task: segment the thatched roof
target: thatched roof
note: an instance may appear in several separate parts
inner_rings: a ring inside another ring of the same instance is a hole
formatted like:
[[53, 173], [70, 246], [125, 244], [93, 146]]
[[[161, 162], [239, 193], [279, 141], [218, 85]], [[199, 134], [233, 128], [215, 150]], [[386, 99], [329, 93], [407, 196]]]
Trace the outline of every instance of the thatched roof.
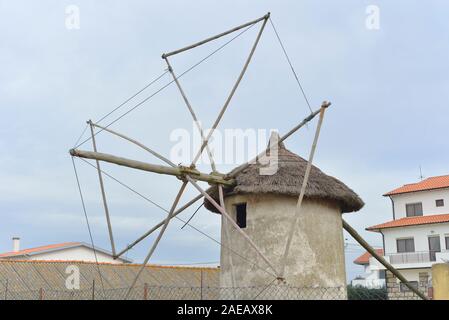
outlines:
[[[307, 164], [306, 160], [286, 149], [283, 143], [281, 143], [278, 150], [278, 168], [276, 173], [272, 175], [261, 175], [259, 169], [263, 166], [259, 163], [251, 164], [250, 166], [235, 176], [236, 186], [225, 190], [225, 196], [237, 194], [279, 194], [284, 195], [299, 196]], [[305, 194], [305, 199], [314, 199], [335, 202], [339, 205], [342, 212], [351, 212], [360, 210], [364, 205], [363, 200], [353, 191], [343, 183], [337, 179], [324, 173], [316, 167], [312, 166]], [[217, 187], [215, 186], [208, 189], [208, 193], [218, 202], [218, 194]], [[214, 206], [205, 198], [204, 202], [207, 209], [213, 212], [218, 212]], [[228, 174], [231, 175], [240, 168], [238, 167]]]

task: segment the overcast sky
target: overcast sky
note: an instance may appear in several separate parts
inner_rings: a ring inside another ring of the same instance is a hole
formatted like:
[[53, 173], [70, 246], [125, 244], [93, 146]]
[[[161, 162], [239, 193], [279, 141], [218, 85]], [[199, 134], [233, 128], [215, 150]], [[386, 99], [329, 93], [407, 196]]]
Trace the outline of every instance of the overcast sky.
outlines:
[[[424, 176], [448, 174], [448, 138], [449, 4], [443, 1], [153, 1], [0, 1], [0, 215], [0, 251], [10, 251], [12, 236], [21, 236], [23, 248], [67, 241], [90, 241], [68, 152], [84, 129], [86, 119], [96, 121], [164, 71], [165, 67], [161, 54], [194, 42], [270, 12], [313, 108], [317, 108], [324, 99], [333, 103], [326, 115], [314, 163], [325, 172], [340, 179], [357, 192], [367, 204], [359, 213], [344, 214], [344, 218], [374, 245], [382, 245], [380, 235], [363, 230], [368, 226], [392, 219], [391, 204], [382, 194], [400, 185], [418, 181], [420, 165]], [[267, 26], [249, 69], [219, 128], [274, 129], [285, 132], [305, 117], [309, 112], [280, 49], [271, 26]], [[237, 76], [258, 29], [251, 29], [183, 78], [182, 82], [204, 126], [210, 126]], [[176, 129], [192, 130], [192, 122], [175, 86], [171, 86], [110, 127], [133, 137], [168, 156], [173, 145], [169, 135]], [[149, 204], [106, 177], [106, 186], [117, 246], [121, 248], [164, 217], [164, 212]], [[157, 263], [178, 264], [219, 261], [219, 246], [195, 231], [174, 220], [151, 261]], [[165, 208], [169, 207], [181, 182], [174, 177], [160, 177], [104, 164], [104, 169]], [[106, 225], [95, 171], [83, 162], [76, 160], [96, 245], [109, 249]], [[106, 133], [97, 135], [100, 151], [158, 163], [156, 159]], [[173, 67], [178, 74], [227, 41], [229, 37], [172, 58]], [[202, 208], [191, 222], [195, 226], [219, 240], [220, 219]], [[286, 142], [290, 150], [307, 157], [315, 126], [315, 122]], [[161, 80], [101, 123], [107, 124], [170, 80], [166, 74]], [[348, 280], [361, 272], [361, 268], [352, 264], [352, 260], [364, 251], [351, 244], [347, 252]], [[79, 10], [79, 29], [67, 28], [67, 5], [75, 5]], [[379, 28], [367, 28], [367, 8], [370, 4], [379, 7]], [[141, 262], [154, 238], [149, 238], [130, 252], [130, 258]], [[190, 189], [180, 202], [186, 202], [197, 193]], [[187, 219], [198, 206], [193, 206], [179, 217]], [[219, 166], [222, 172], [233, 166]], [[82, 148], [91, 149], [87, 142]]]

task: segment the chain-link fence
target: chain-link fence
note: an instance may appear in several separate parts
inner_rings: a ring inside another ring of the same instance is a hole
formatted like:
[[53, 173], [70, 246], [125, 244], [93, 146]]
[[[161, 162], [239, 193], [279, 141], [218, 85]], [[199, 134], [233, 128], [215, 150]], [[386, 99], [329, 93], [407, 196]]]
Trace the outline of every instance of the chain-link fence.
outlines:
[[244, 300], [343, 300], [347, 299], [354, 300], [384, 300], [388, 299], [386, 289], [370, 289], [354, 287], [337, 287], [333, 288], [313, 287], [293, 287], [285, 285], [273, 285], [262, 287], [242, 287], [234, 288], [212, 287], [186, 287], [152, 286], [144, 285], [135, 287], [131, 290], [128, 288], [107, 289], [103, 290], [98, 287], [93, 287], [89, 289], [77, 290], [58, 290], [44, 289], [21, 291], [10, 291], [6, 289], [0, 290], [0, 300], [122, 300], [126, 299], [133, 300]]

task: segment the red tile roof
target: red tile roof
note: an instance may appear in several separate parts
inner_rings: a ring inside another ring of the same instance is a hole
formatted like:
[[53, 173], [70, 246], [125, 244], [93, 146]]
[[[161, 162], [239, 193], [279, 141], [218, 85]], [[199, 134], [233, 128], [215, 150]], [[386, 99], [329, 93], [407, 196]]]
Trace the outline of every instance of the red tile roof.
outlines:
[[379, 231], [380, 229], [400, 227], [409, 226], [440, 223], [449, 222], [449, 214], [439, 214], [435, 215], [429, 215], [413, 217], [408, 217], [394, 220], [373, 226], [366, 228], [366, 230], [373, 231]]
[[[356, 264], [362, 265], [369, 264], [369, 259], [373, 256], [368, 252], [366, 252], [353, 261]], [[376, 253], [382, 256], [384, 254], [383, 249], [375, 249]]]
[[383, 195], [387, 196], [405, 193], [421, 191], [444, 188], [449, 188], [449, 175], [440, 176], [430, 177], [417, 183], [407, 184], [403, 186], [393, 190]]
[[35, 254], [40, 252], [67, 247], [77, 246], [83, 244], [79, 242], [66, 242], [64, 243], [55, 244], [43, 246], [27, 249], [22, 250], [15, 252], [12, 251], [1, 254], [0, 253], [0, 258], [16, 256], [20, 256], [34, 253]]

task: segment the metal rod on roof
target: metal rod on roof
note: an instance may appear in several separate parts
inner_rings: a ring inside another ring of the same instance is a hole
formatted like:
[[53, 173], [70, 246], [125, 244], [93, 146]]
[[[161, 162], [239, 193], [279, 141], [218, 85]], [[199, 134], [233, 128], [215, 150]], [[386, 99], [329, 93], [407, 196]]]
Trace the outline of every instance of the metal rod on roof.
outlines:
[[326, 107], [321, 107], [319, 120], [317, 126], [309, 157], [301, 188], [294, 215], [292, 217], [290, 224], [290, 228], [286, 245], [283, 256], [281, 260], [281, 266], [279, 274], [279, 278], [283, 279], [284, 277], [286, 262], [288, 256], [295, 230], [299, 222], [299, 219], [301, 215], [301, 208], [307, 185], [309, 178], [314, 156], [320, 132], [325, 113]]
[[383, 257], [377, 253], [375, 249], [365, 241], [361, 235], [344, 220], [342, 219], [343, 228], [364, 248], [377, 260], [388, 270], [394, 274], [404, 285], [417, 295], [424, 300], [428, 300], [428, 298], [420, 291], [409, 283], [409, 281], [396, 269], [387, 261]]
[[[120, 252], [114, 257], [115, 259], [121, 256], [125, 253], [131, 249], [137, 244], [153, 233], [155, 231], [161, 227], [165, 223], [167, 218], [157, 224], [146, 232], [136, 240]], [[173, 212], [171, 219], [172, 219], [189, 207], [202, 198], [204, 198], [203, 197], [202, 193], [188, 202], [180, 208]]]
[[[324, 101], [326, 102], [323, 102], [320, 108], [305, 118], [297, 125], [279, 139], [278, 144], [279, 145], [294, 133], [297, 131], [313, 119], [314, 119], [316, 115], [318, 115], [323, 107], [329, 107], [332, 103]], [[230, 174], [225, 175], [225, 178], [233, 178], [241, 172], [248, 168], [251, 164], [255, 163], [262, 157], [264, 157], [269, 149], [269, 147], [268, 147], [254, 158], [250, 161], [233, 170]]]
[[215, 129], [216, 129], [222, 118], [242, 79], [245, 74], [253, 56], [259, 42], [264, 29], [268, 20], [270, 13], [269, 13], [264, 17], [262, 25], [258, 33], [255, 41], [248, 56], [242, 69], [235, 83], [222, 108], [219, 113], [219, 114], [214, 123], [205, 140], [202, 144], [199, 150], [192, 163], [195, 164], [198, 160], [207, 144]]
[[238, 26], [216, 35], [190, 45], [177, 50], [171, 51], [172, 52], [162, 54], [162, 58], [164, 59], [167, 57], [186, 51], [204, 44], [239, 30], [249, 26], [257, 23], [263, 20], [267, 20], [269, 18], [270, 14], [271, 13], [267, 13], [266, 15], [257, 19]]
[[209, 201], [231, 224], [244, 238], [253, 248], [272, 270], [277, 274], [276, 270], [272, 264], [268, 259], [261, 251], [259, 248], [252, 240], [236, 223], [229, 215], [224, 208], [219, 205], [216, 201], [193, 180], [190, 176], [186, 175], [186, 179], [199, 191], [206, 197]]
[[[97, 160], [96, 159], [96, 164], [99, 180], [101, 192], [107, 223], [109, 236], [111, 244], [112, 253], [113, 257], [116, 254], [112, 228], [109, 212], [104, 186], [102, 174], [99, 161]], [[93, 145], [94, 152], [97, 152], [97, 149], [95, 136], [93, 126], [93, 124], [91, 120], [89, 120], [88, 123], [90, 127], [92, 143]]]
[[149, 252], [144, 260], [129, 289], [125, 297], [125, 301], [128, 298], [140, 275], [143, 270], [154, 252], [162, 237], [166, 230], [174, 212], [179, 201], [187, 185], [187, 181], [184, 181], [180, 188], [176, 197], [169, 212], [164, 224], [153, 244]]

